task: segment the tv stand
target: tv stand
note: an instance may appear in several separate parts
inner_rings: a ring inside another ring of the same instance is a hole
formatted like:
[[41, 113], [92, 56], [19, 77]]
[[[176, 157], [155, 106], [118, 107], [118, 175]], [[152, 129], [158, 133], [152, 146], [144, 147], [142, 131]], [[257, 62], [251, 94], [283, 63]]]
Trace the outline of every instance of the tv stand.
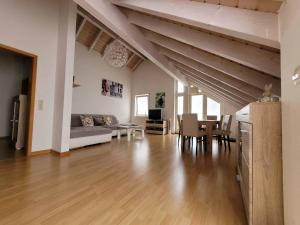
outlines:
[[169, 128], [169, 120], [146, 120], [146, 133], [151, 134], [156, 134], [163, 135], [168, 134]]

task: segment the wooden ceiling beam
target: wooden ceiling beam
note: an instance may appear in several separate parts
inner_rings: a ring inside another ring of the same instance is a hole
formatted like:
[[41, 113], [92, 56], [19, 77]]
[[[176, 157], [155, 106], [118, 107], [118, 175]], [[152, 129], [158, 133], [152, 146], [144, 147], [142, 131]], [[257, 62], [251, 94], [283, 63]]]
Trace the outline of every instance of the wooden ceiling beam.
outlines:
[[216, 86], [222, 90], [223, 90], [237, 97], [238, 98], [250, 103], [251, 102], [258, 100], [254, 98], [229, 86], [204, 74], [186, 67], [186, 66], [178, 64], [175, 64], [175, 65], [182, 73], [191, 75], [196, 78], [196, 77], [206, 82]]
[[135, 56], [135, 54], [133, 52], [132, 54], [129, 58], [126, 64], [127, 66]]
[[258, 88], [262, 90], [264, 89], [265, 84], [273, 83], [273, 90], [276, 95], [281, 96], [281, 83], [280, 79], [274, 77], [269, 75], [252, 69], [231, 61], [222, 57], [220, 57], [202, 50], [195, 48], [191, 46], [167, 37], [158, 34], [150, 31], [144, 31], [145, 35], [147, 39], [159, 46], [165, 48], [189, 58], [228, 75], [232, 77], [240, 80]]
[[118, 37], [118, 36], [111, 32], [107, 29], [105, 27], [101, 26], [96, 22], [90, 18], [82, 12], [80, 11], [78, 11], [76, 12], [84, 18], [84, 21], [88, 21], [94, 25], [95, 26], [99, 28], [99, 30], [101, 30], [110, 36], [114, 39], [116, 39], [120, 41], [126, 48], [133, 52], [141, 58], [145, 59], [145, 57], [138, 52]]
[[280, 78], [280, 54], [263, 49], [226, 38], [188, 27], [166, 21], [155, 17], [132, 11], [127, 12], [128, 19], [131, 23], [143, 28], [174, 39], [178, 41], [195, 47], [233, 61], [254, 69]]
[[92, 51], [96, 44], [98, 40], [104, 32], [102, 31], [104, 30], [99, 30], [98, 34], [97, 35], [89, 48], [89, 51]]
[[138, 67], [144, 60], [140, 58], [138, 62], [133, 66], [132, 71], [135, 71]]
[[186, 79], [191, 83], [193, 83], [197, 85], [198, 87], [199, 85], [203, 88], [205, 88], [205, 90], [208, 90], [215, 95], [219, 96], [224, 99], [241, 107], [242, 107], [248, 104], [247, 103], [238, 101], [238, 100], [227, 95], [223, 92], [221, 92], [217, 90], [213, 87], [204, 83], [203, 83], [200, 81], [192, 78], [188, 76], [187, 77]]
[[203, 94], [217, 101], [217, 102], [229, 104], [237, 108], [238, 109], [242, 108], [244, 105], [241, 104], [226, 98], [226, 97], [219, 95], [214, 92], [208, 88], [204, 85], [197, 83], [192, 80], [188, 80], [189, 83], [194, 86], [200, 89], [201, 91], [202, 92], [199, 94]]
[[248, 95], [253, 97], [253, 98], [257, 99], [262, 96], [261, 95], [263, 91], [246, 83], [231, 77], [226, 74], [222, 73], [218, 71], [208, 67], [186, 57], [166, 49], [161, 49], [160, 52], [165, 55], [172, 61], [176, 62], [178, 64], [182, 64], [196, 71], [200, 72], [225, 84]]
[[189, 78], [199, 82], [206, 85], [206, 86], [210, 87], [214, 90], [220, 94], [222, 94], [226, 96], [232, 100], [236, 100], [235, 101], [245, 105], [250, 103], [252, 101], [248, 101], [242, 98], [235, 95], [223, 88], [221, 88], [213, 83], [211, 83], [206, 80], [201, 78], [197, 75], [192, 74], [187, 72], [181, 71], [183, 74]]
[[[96, 20], [101, 21], [101, 23], [117, 35], [123, 38], [123, 40], [142, 54], [155, 64], [166, 73], [177, 80], [180, 80], [184, 83], [186, 83], [185, 78], [175, 67], [171, 65], [166, 58], [159, 53], [155, 47], [150, 41], [146, 40], [144, 36], [140, 30], [135, 26], [128, 22], [127, 17], [114, 5], [110, 1], [104, 0], [74, 0], [77, 4], [94, 17]], [[136, 52], [132, 49], [129, 49], [134, 52]]]
[[84, 26], [86, 22], [87, 21], [85, 17], [83, 17], [83, 20], [80, 24], [76, 32], [76, 39], [78, 37]]
[[[125, 8], [171, 20], [191, 26], [215, 32], [240, 39], [241, 39], [275, 48], [280, 48], [279, 40], [278, 15], [274, 14], [247, 10], [219, 5], [207, 4], [202, 0], [202, 3], [189, 1], [175, 0], [171, 1], [161, 0], [110, 0], [116, 5]], [[233, 0], [221, 0], [228, 4], [235, 1]], [[243, 0], [244, 3], [247, 0]], [[256, 2], [254, 0], [249, 1]]]

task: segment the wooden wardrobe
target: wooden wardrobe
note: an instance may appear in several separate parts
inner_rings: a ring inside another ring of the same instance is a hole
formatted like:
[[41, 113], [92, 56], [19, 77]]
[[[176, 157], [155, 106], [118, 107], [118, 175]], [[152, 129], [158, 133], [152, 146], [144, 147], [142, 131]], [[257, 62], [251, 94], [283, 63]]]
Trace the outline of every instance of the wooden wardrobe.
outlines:
[[236, 113], [236, 118], [238, 125], [238, 161], [237, 166], [238, 176], [243, 197], [244, 204], [249, 225], [284, 225], [283, 212], [283, 192], [282, 169], [282, 162], [281, 107], [281, 103], [252, 103], [247, 106]]

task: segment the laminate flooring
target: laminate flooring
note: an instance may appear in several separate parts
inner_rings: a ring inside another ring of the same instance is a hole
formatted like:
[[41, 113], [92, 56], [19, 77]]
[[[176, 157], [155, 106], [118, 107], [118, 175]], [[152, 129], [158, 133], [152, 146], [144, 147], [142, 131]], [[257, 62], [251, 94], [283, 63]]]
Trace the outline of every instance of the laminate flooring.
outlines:
[[176, 135], [146, 135], [144, 139], [135, 139], [129, 142], [125, 136], [121, 140], [113, 139], [111, 143], [97, 145], [72, 151], [69, 157], [60, 157], [49, 155], [30, 157], [22, 157], [0, 161], [0, 224], [7, 225], [39, 224], [48, 225], [78, 225], [93, 225], [97, 224], [106, 225], [156, 225], [160, 224], [189, 225], [246, 225], [246, 221], [241, 194], [235, 175], [235, 151], [233, 145], [231, 153], [219, 148], [217, 143], [213, 142], [213, 151], [196, 155], [194, 150], [186, 150], [183, 154], [178, 148]]

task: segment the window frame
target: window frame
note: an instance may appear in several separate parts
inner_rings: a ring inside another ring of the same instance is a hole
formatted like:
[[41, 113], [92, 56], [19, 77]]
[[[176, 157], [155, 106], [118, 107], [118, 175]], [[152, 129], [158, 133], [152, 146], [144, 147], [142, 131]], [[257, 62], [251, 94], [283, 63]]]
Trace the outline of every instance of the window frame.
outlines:
[[190, 103], [189, 112], [192, 113], [196, 113], [191, 109], [193, 109], [193, 105], [192, 102], [193, 102], [192, 100], [194, 96], [201, 96], [202, 98], [202, 115], [201, 113], [202, 118], [198, 118], [198, 117], [199, 116], [197, 112], [197, 116], [198, 120], [204, 120], [205, 116], [205, 102], [206, 102], [205, 100], [206, 96], [202, 93], [196, 93], [198, 94], [194, 94], [190, 95]]
[[209, 96], [206, 96], [207, 100], [206, 98], [206, 116], [215, 116], [213, 115], [209, 115], [208, 112], [208, 107], [209, 109], [208, 104], [209, 99], [219, 104], [219, 115], [215, 115], [218, 116], [218, 120], [220, 120], [222, 113], [222, 103], [216, 99], [213, 98]]
[[[135, 112], [134, 116], [137, 117], [148, 117], [149, 105], [149, 94], [138, 94], [140, 95], [135, 95], [135, 107], [134, 111], [135, 109], [134, 113]], [[138, 114], [138, 98], [140, 98], [141, 97], [147, 97], [147, 109], [145, 114], [143, 116], [142, 114]]]
[[[183, 83], [179, 81], [177, 81], [176, 86], [176, 91], [177, 95], [184, 95], [185, 91], [185, 88]], [[183, 89], [182, 91], [179, 91], [179, 86], [181, 85]]]

